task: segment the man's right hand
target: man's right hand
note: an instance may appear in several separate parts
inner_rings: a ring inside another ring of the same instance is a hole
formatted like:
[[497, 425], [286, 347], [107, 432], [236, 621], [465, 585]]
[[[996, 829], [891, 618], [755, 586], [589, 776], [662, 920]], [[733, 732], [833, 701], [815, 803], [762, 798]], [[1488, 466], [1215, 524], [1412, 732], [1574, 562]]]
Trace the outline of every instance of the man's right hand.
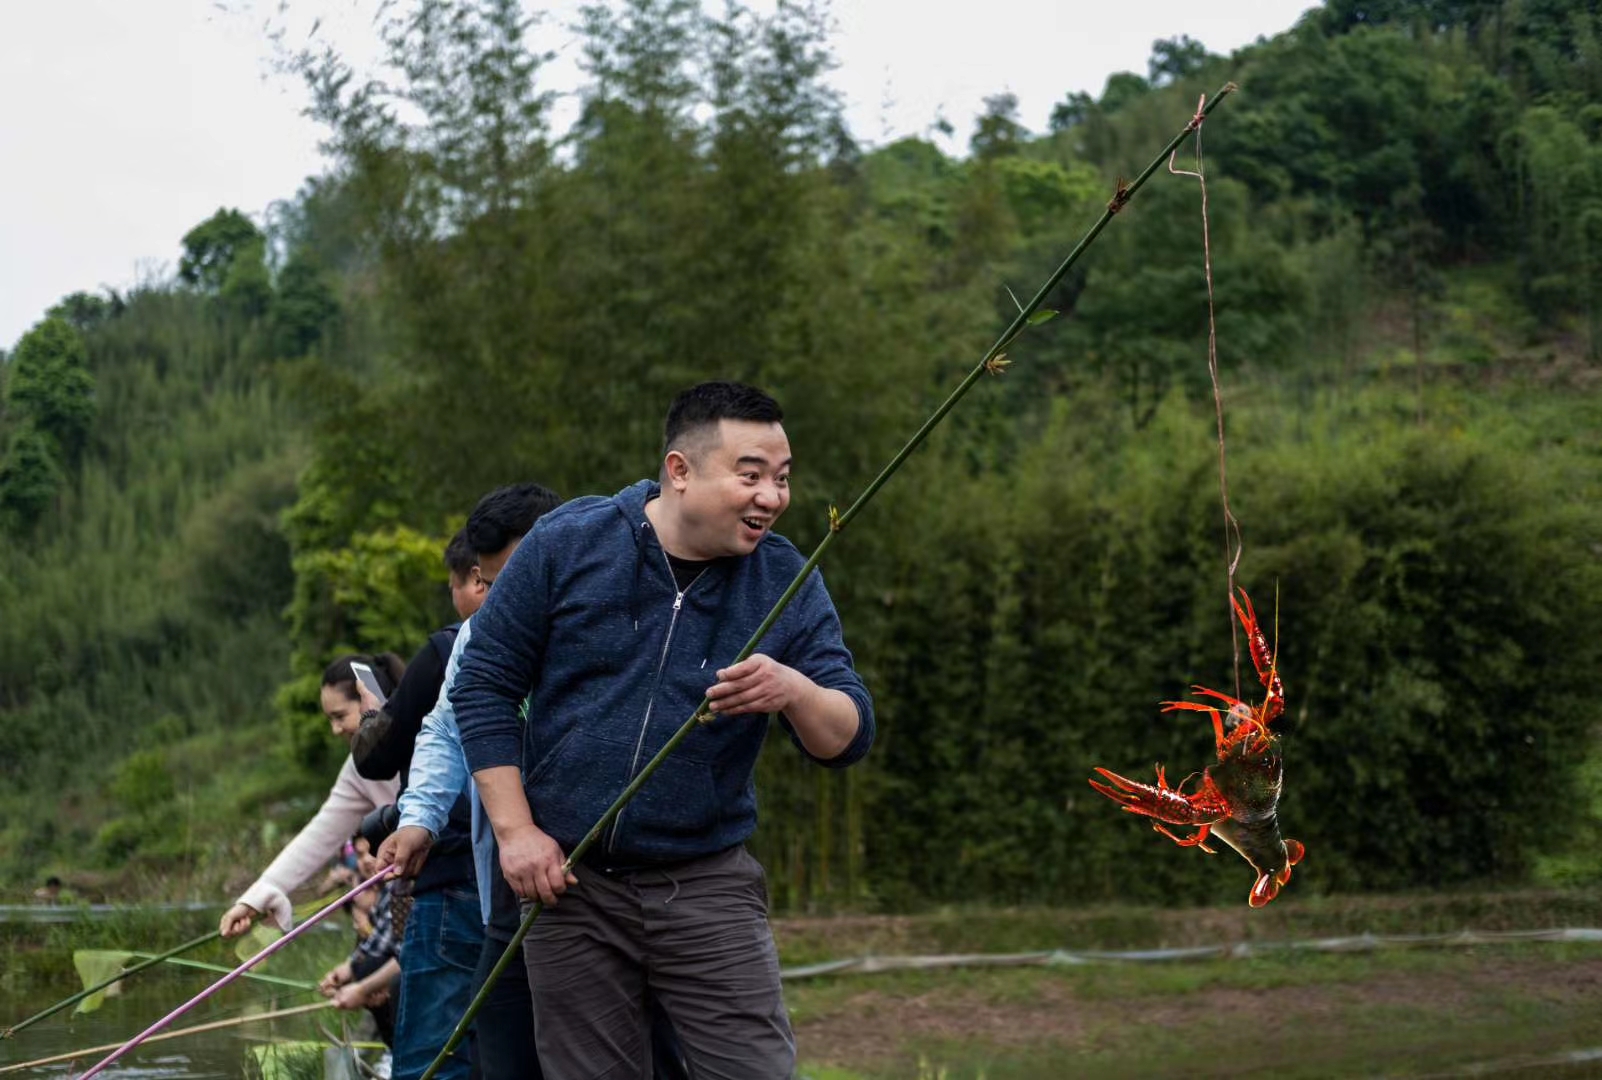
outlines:
[[556, 841], [533, 824], [527, 824], [499, 838], [501, 867], [508, 884], [519, 897], [526, 899], [536, 898], [547, 906], [554, 906], [569, 885], [577, 885], [577, 879], [570, 873], [563, 875], [564, 853]]
[[225, 912], [220, 921], [219, 932], [224, 939], [230, 939], [245, 933], [262, 914], [248, 905], [241, 902], [235, 904]]
[[425, 863], [434, 838], [425, 828], [414, 826], [402, 826], [384, 840], [376, 854], [379, 868], [394, 865], [402, 877], [414, 878], [419, 874]]

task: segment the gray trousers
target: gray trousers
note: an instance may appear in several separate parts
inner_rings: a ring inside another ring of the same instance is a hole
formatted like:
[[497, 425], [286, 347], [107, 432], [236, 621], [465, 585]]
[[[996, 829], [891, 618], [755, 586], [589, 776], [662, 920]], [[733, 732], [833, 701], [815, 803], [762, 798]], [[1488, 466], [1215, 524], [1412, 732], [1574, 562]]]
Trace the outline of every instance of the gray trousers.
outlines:
[[650, 1024], [645, 1002], [647, 987], [670, 1017], [695, 1080], [787, 1080], [795, 1070], [795, 1045], [781, 993], [777, 951], [767, 919], [767, 895], [763, 867], [742, 847], [737, 847], [672, 869], [609, 876], [580, 866], [578, 882], [535, 921], [524, 943], [540, 1063], [548, 1080], [651, 1080]]

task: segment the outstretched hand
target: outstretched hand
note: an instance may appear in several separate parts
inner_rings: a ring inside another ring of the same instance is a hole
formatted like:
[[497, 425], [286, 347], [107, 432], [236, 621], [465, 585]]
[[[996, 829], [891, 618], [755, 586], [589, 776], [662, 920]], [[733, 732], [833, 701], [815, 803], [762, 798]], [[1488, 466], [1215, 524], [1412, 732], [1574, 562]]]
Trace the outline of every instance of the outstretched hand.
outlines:
[[377, 853], [376, 859], [378, 867], [394, 866], [401, 877], [416, 878], [425, 864], [434, 839], [428, 831], [420, 826], [402, 826], [384, 840]]
[[240, 902], [230, 907], [222, 916], [219, 925], [219, 932], [224, 939], [231, 939], [246, 933], [262, 914], [247, 904]]
[[333, 1003], [336, 1008], [347, 1011], [381, 1006], [389, 998], [389, 990], [387, 986], [370, 986], [365, 981], [340, 987], [333, 995]]
[[350, 964], [346, 961], [327, 972], [319, 982], [318, 987], [319, 992], [325, 997], [332, 997], [341, 988], [351, 983], [354, 977]]

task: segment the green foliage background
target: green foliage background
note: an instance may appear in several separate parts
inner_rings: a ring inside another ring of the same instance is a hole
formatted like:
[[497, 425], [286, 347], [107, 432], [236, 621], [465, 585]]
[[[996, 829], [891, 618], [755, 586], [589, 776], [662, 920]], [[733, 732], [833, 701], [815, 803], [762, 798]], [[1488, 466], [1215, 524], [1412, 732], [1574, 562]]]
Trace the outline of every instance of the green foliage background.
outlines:
[[[573, 129], [552, 130], [539, 50], [512, 0], [416, 0], [389, 10], [386, 71], [372, 81], [329, 52], [286, 59], [312, 90], [333, 163], [274, 214], [270, 230], [224, 208], [184, 236], [179, 278], [121, 295], [67, 297], [6, 359], [0, 423], [0, 884], [66, 871], [112, 890], [224, 898], [319, 801], [339, 756], [316, 709], [317, 673], [340, 651], [412, 651], [448, 614], [440, 550], [478, 496], [498, 484], [535, 478], [568, 495], [611, 491], [654, 470], [661, 412], [674, 390], [708, 376], [757, 381], [781, 398], [800, 465], [786, 533], [806, 548], [982, 353], [1014, 308], [1080, 236], [1114, 189], [1187, 121], [1202, 90], [1242, 85], [1203, 130], [1233, 507], [1245, 531], [1240, 577], [1277, 633], [1287, 694], [1285, 828], [1310, 848], [1294, 889], [1305, 893], [1602, 878], [1594, 684], [1602, 667], [1602, 397], [1602, 114], [1598, 16], [1539, 4], [1326, 3], [1289, 32], [1224, 58], [1185, 38], [1155, 43], [1149, 72], [1114, 75], [1102, 96], [1068, 95], [1043, 135], [1026, 131], [1008, 94], [990, 99], [963, 157], [915, 137], [869, 148], [844, 128], [821, 12], [802, 5], [708, 17], [689, 0], [625, 0], [587, 12], [582, 32], [589, 82]], [[824, 571], [879, 705], [881, 742], [861, 769], [812, 769], [776, 739], [760, 766], [764, 821], [755, 843], [785, 908], [909, 907], [949, 901], [1239, 901], [1251, 877], [1239, 863], [1174, 849], [1084, 785], [1093, 765], [1141, 778], [1159, 760], [1177, 777], [1208, 763], [1206, 724], [1158, 710], [1193, 684], [1234, 689], [1196, 181], [1159, 174], [1047, 302], [1064, 316], [1033, 329], [851, 530]]]

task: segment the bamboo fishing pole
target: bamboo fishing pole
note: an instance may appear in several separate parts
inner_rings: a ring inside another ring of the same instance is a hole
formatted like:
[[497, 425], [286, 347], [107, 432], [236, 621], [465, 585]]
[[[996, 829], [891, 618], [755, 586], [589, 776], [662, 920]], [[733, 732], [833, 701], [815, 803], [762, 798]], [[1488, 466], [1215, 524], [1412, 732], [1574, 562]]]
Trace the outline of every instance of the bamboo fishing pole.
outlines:
[[[746, 660], [785, 610], [835, 539], [984, 374], [999, 374], [1007, 366], [1004, 351], [1026, 329], [1056, 313], [1035, 318], [1046, 298], [1108, 224], [1191, 134], [1195, 133], [1220, 102], [1237, 88], [1227, 82], [1132, 182], [1120, 179], [1102, 214], [1026, 304], [1020, 305], [1016, 316], [959, 385], [913, 435], [843, 514], [830, 507], [829, 530], [730, 665]], [[561, 869], [565, 877], [611, 822], [694, 728], [713, 719], [705, 697], [691, 715], [647, 763], [569, 854]], [[420, 1078], [431, 1080], [446, 1059], [463, 1040], [492, 987], [512, 961], [543, 905], [536, 900], [438, 1056]]]
[[[152, 1043], [259, 1022], [269, 1021], [335, 1007], [332, 1001], [322, 1001], [264, 1013], [246, 1015], [207, 1023], [151, 1036], [143, 1041]], [[108, 1045], [86, 1048], [35, 1060], [0, 1067], [0, 1075], [8, 1074], [46, 1065], [73, 1061], [87, 1055], [102, 1053], [119, 1048], [120, 1044]]]
[[229, 973], [125, 1043], [120, 1046], [77, 1079], [90, 1080], [125, 1054], [146, 1041], [157, 1032], [184, 1014], [196, 1005], [242, 976], [251, 968], [261, 963], [356, 896], [377, 884], [395, 872], [393, 867], [386, 867], [322, 909], [279, 939], [257, 953]]
[[116, 983], [150, 967], [217, 939], [221, 936], [220, 931], [213, 931], [205, 935], [195, 938], [159, 955], [151, 957], [71, 996], [28, 1018], [0, 1032], [0, 1040], [12, 1038], [15, 1034], [40, 1021], [97, 993]]

